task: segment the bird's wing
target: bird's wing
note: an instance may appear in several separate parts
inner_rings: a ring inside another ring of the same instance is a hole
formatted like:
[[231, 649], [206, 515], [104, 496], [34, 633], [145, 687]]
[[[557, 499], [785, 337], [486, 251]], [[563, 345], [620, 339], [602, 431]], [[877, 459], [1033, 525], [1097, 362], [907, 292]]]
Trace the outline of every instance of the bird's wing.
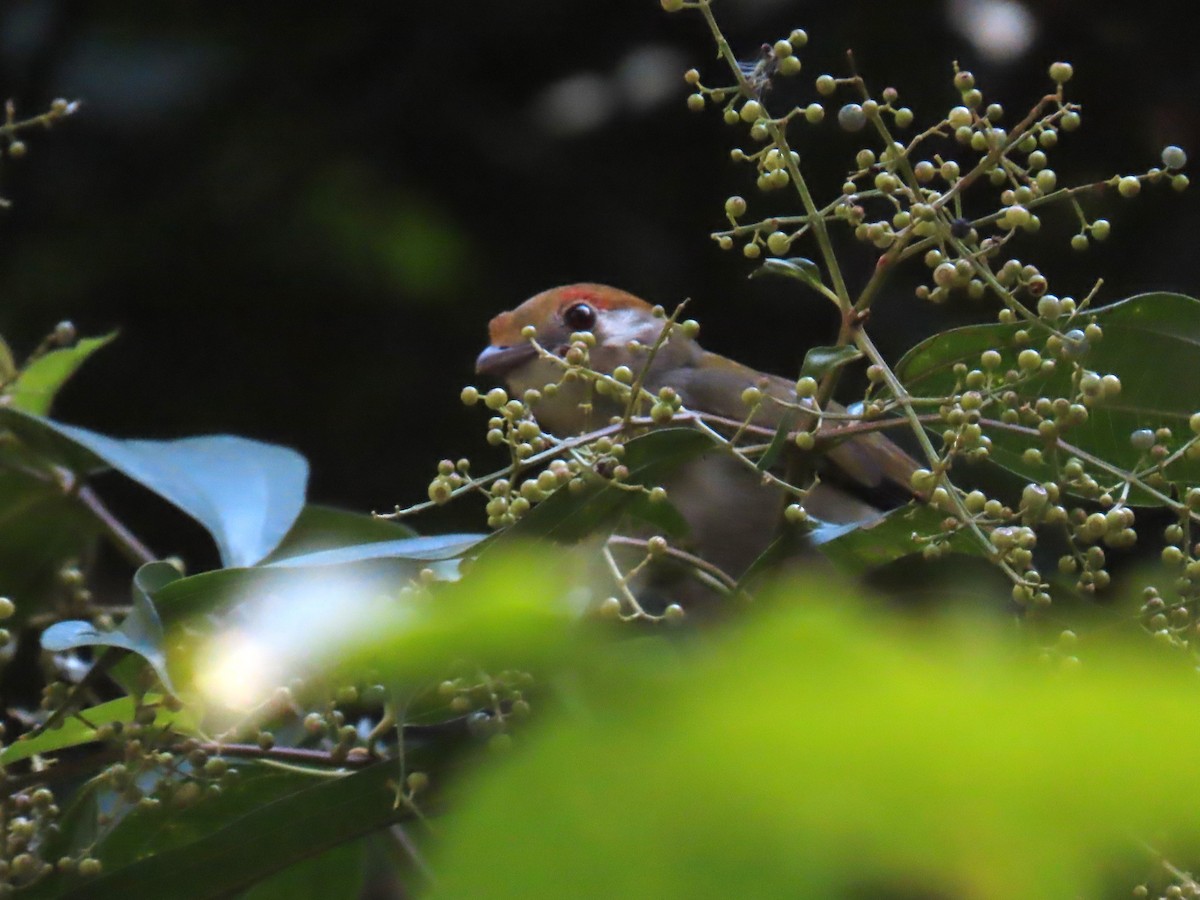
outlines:
[[[672, 371], [670, 385], [676, 390], [687, 407], [737, 420], [744, 419], [749, 409], [740, 401], [744, 388], [757, 386], [767, 395], [792, 404], [797, 403], [794, 382], [777, 376], [765, 375], [751, 368], [713, 353], [703, 352], [696, 365]], [[873, 432], [854, 436], [830, 448], [824, 456], [845, 477], [869, 490], [891, 485], [900, 488], [905, 495], [911, 494], [910, 477], [919, 465], [907, 452], [882, 434]], [[777, 429], [791, 408], [768, 400], [763, 403], [755, 417], [754, 424]], [[792, 427], [804, 427], [808, 417], [797, 417]], [[828, 423], [821, 434], [836, 432], [837, 424]], [[832, 402], [829, 410], [841, 412], [845, 408]]]

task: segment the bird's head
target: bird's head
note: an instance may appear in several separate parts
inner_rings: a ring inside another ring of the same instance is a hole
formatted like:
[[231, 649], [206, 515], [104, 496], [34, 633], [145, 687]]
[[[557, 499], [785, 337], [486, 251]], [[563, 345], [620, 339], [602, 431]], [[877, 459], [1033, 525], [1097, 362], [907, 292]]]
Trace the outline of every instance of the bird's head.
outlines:
[[[520, 395], [530, 388], [539, 389], [562, 378], [562, 367], [542, 357], [525, 333], [532, 326], [536, 342], [549, 353], [561, 356], [569, 349], [571, 334], [590, 331], [596, 341], [590, 352], [591, 368], [609, 373], [621, 364], [636, 370], [645, 362], [645, 348], [655, 343], [664, 327], [664, 319], [654, 314], [653, 306], [629, 293], [609, 286], [586, 283], [553, 288], [533, 296], [514, 309], [497, 315], [489, 324], [490, 344], [476, 359], [476, 372], [505, 382], [511, 392]], [[563, 433], [580, 430], [588, 424], [603, 424], [601, 412], [611, 414], [614, 410], [597, 411], [592, 422], [585, 422], [578, 405], [586, 400], [583, 385], [564, 385], [552, 402], [543, 400], [536, 409], [539, 420], [552, 431]], [[696, 351], [693, 342], [673, 333], [670, 341], [655, 357], [654, 365], [666, 365]]]

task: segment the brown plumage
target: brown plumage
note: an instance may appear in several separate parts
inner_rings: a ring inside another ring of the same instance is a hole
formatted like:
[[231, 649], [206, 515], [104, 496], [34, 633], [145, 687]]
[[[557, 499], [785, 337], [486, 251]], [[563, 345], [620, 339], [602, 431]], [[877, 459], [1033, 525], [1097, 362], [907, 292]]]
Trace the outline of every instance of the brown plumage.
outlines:
[[[538, 343], [556, 355], [566, 351], [572, 332], [591, 331], [597, 342], [590, 352], [591, 368], [608, 372], [623, 364], [637, 372], [645, 365], [645, 349], [631, 349], [631, 341], [646, 347], [659, 339], [665, 319], [654, 316], [651, 305], [622, 289], [587, 283], [552, 288], [495, 317], [489, 325], [491, 344], [477, 358], [477, 372], [502, 379], [515, 395], [560, 380], [562, 368], [540, 357], [521, 331], [533, 325]], [[770, 537], [779, 509], [779, 491], [763, 487], [757, 475], [724, 453], [714, 453], [683, 469], [667, 484], [669, 495], [691, 526], [694, 543], [701, 554], [737, 573], [749, 563]], [[797, 399], [793, 381], [764, 373], [706, 350], [676, 328], [654, 357], [643, 384], [653, 394], [666, 385], [674, 389], [686, 408], [742, 421], [747, 413], [741, 395], [747, 387], [756, 386], [765, 394], [795, 405]], [[917, 465], [911, 457], [886, 437], [873, 433], [855, 436], [829, 449], [825, 457], [836, 478], [868, 493], [882, 489], [895, 495], [909, 493], [909, 479]], [[585, 386], [577, 382], [562, 385], [554, 397], [541, 399], [533, 410], [544, 429], [560, 436], [602, 426], [622, 409], [614, 402], [590, 396]], [[838, 522], [858, 521], [878, 515], [878, 509], [824, 483], [806, 504], [814, 515]], [[774, 430], [780, 424], [788, 408], [770, 401], [762, 403], [754, 423]], [[588, 398], [597, 404], [592, 410], [580, 407]]]

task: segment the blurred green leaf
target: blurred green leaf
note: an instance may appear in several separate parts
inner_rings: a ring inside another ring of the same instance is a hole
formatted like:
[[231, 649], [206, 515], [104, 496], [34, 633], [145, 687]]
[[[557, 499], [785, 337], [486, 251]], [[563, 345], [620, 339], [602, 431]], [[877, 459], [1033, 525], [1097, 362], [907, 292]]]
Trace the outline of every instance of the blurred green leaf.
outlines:
[[[398, 773], [394, 763], [384, 762], [339, 778], [323, 778], [252, 764], [238, 765], [239, 777], [217, 797], [205, 797], [185, 808], [167, 802], [155, 811], [137, 810], [126, 816], [102, 836], [92, 853], [104, 863], [104, 875], [89, 880], [56, 874], [39, 883], [27, 896], [41, 898], [85, 895], [90, 900], [139, 897], [169, 897], [175, 900], [228, 896], [273, 873], [384, 826], [400, 817], [390, 785]], [[71, 832], [77, 823], [68, 822], [64, 831]]]
[[362, 840], [336, 847], [310, 859], [306, 859], [259, 883], [242, 895], [241, 900], [295, 900], [306, 897], [320, 898], [324, 900], [360, 900], [364, 886], [365, 844]]
[[107, 464], [160, 496], [199, 522], [213, 536], [225, 566], [253, 565], [272, 551], [286, 535], [303, 508], [309, 466], [301, 455], [288, 448], [229, 435], [194, 437], [167, 441], [121, 440], [36, 416], [0, 409], [0, 421], [31, 443], [40, 444], [60, 456], [74, 468], [88, 470]]
[[474, 561], [460, 581], [435, 586], [427, 596], [412, 598], [408, 604], [381, 606], [364, 619], [365, 627], [347, 631], [302, 654], [319, 668], [330, 666], [343, 677], [366, 670], [377, 673], [386, 684], [413, 684], [440, 677], [452, 660], [467, 660], [487, 672], [513, 668], [534, 670], [569, 659], [585, 636], [579, 632], [579, 620], [591, 600], [591, 592], [579, 577], [586, 569], [569, 548], [554, 548], [551, 554], [543, 544], [510, 545], [504, 553], [489, 554]]
[[[1120, 395], [1091, 406], [1087, 423], [1068, 429], [1062, 439], [1125, 470], [1151, 469], [1143, 453], [1130, 445], [1132, 431], [1170, 426], [1179, 441], [1189, 436], [1188, 419], [1200, 406], [1200, 301], [1180, 294], [1154, 293], [1136, 296], [1080, 317], [1071, 327], [1082, 328], [1091, 319], [1103, 327], [1104, 339], [1091, 343], [1078, 361], [1092, 372], [1118, 375], [1122, 384]], [[1036, 326], [1023, 323], [970, 326], [941, 333], [913, 348], [898, 364], [897, 373], [911, 393], [929, 396], [947, 396], [954, 388], [953, 365], [961, 362], [975, 369], [983, 352], [992, 348], [1002, 354], [1002, 369], [1016, 369], [1016, 357], [1024, 347], [1014, 344], [1014, 334], [1023, 328], [1031, 332], [1035, 349], [1041, 347], [1046, 334]], [[1042, 481], [1054, 474], [1048, 465], [1029, 465], [1020, 458], [1024, 448], [1044, 445], [1036, 435], [1011, 433], [995, 426], [984, 429], [994, 442], [990, 459], [1032, 481]], [[1028, 386], [1036, 395], [1049, 397], [1072, 396], [1070, 364], [1061, 358], [1053, 375], [1035, 377]], [[1200, 463], [1179, 459], [1164, 470], [1168, 479], [1179, 486], [1200, 482]], [[1135, 505], [1158, 505], [1158, 501], [1134, 487], [1128, 501]], [[985, 407], [984, 416], [994, 418]]]
[[[50, 350], [25, 367], [14, 382], [4, 391], [5, 403], [29, 413], [44, 415], [48, 412], [59, 389], [87, 359], [90, 355], [116, 338], [116, 331], [102, 337], [81, 339], [73, 347]], [[11, 353], [8, 361], [11, 365]]]
[[546, 724], [506, 762], [459, 783], [435, 864], [441, 897], [587, 896], [726, 897], [964, 896], [984, 898], [1099, 896], [1105, 872], [1122, 855], [1139, 858], [1138, 838], [1176, 830], [1178, 838], [1200, 844], [1195, 818], [1200, 782], [1191, 749], [1200, 736], [1194, 672], [1183, 658], [1177, 664], [1120, 647], [1082, 649], [1083, 666], [1039, 665], [1034, 654], [978, 620], [891, 619], [876, 606], [858, 611], [853, 596], [826, 581], [795, 585], [774, 609], [742, 631], [709, 641], [705, 654], [656, 661], [621, 644], [574, 657], [581, 667], [592, 661], [591, 675], [571, 679], [568, 709], [577, 713]]
[[760, 277], [765, 275], [774, 276], [781, 276], [800, 281], [812, 287], [819, 287], [823, 286], [819, 267], [810, 259], [799, 257], [789, 259], [775, 258], [769, 258], [763, 261], [761, 265], [751, 273], [750, 278]]

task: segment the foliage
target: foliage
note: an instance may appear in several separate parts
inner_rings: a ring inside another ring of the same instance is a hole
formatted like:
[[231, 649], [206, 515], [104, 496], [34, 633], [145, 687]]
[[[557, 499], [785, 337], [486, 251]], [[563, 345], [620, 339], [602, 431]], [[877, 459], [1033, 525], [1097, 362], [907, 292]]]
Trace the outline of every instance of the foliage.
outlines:
[[[779, 116], [769, 109], [772, 86], [798, 74], [808, 35], [799, 29], [739, 62], [706, 0], [661, 0], [703, 17], [726, 71], [712, 88], [689, 70], [690, 109], [715, 108], [753, 144], [732, 151], [762, 193], [788, 196], [796, 212], [751, 219], [747, 200], [730, 196], [716, 244], [834, 305], [842, 318], [836, 344], [811, 351], [785, 397], [751, 384], [741, 394], [744, 416], [685, 406], [677, 390], [645, 388], [654, 356], [699, 325], [667, 311], [640, 367], [593, 365], [597, 340], [583, 329], [562, 349], [523, 333], [556, 379], [518, 396], [466, 387], [462, 401], [489, 409], [488, 441], [508, 453], [504, 468], [478, 477], [468, 459], [441, 461], [426, 502], [380, 518], [307, 504], [307, 462], [293, 450], [224, 434], [164, 441], [117, 439], [52, 419], [54, 394], [113, 335], [82, 339], [64, 322], [22, 363], [0, 342], [0, 578], [6, 729], [0, 756], [1, 890], [41, 897], [288, 895], [354, 896], [381, 859], [406, 882], [452, 895], [631, 894], [679, 895], [893, 893], [1056, 896], [1133, 883], [1149, 867], [1155, 886], [1196, 896], [1200, 888], [1173, 860], [1196, 857], [1189, 753], [1196, 617], [1199, 613], [1200, 418], [1193, 352], [1200, 337], [1200, 301], [1162, 292], [1100, 306], [1100, 280], [1078, 299], [1055, 295], [1040, 268], [1023, 258], [1047, 208], [1059, 204], [1078, 217], [1073, 252], [1104, 240], [1113, 226], [1085, 212], [1085, 195], [1187, 186], [1184, 151], [1166, 147], [1160, 168], [1065, 188], [1048, 157], [1083, 121], [1065, 92], [1072, 66], [1052, 64], [1050, 91], [1016, 122], [956, 64], [952, 78], [960, 103], [902, 143], [917, 117], [890, 87], [875, 95], [860, 75], [816, 77], [812, 101]], [[790, 498], [761, 557], [745, 571], [726, 571], [688, 546], [688, 519], [663, 484], [690, 464], [717, 454]], [[850, 437], [904, 431], [921, 452], [906, 503], [873, 521], [832, 527], [806, 509], [820, 477], [795, 459], [837, 452]], [[904, 301], [889, 286], [898, 268], [916, 259], [929, 271], [919, 301], [991, 304], [998, 321], [935, 333], [891, 365], [870, 338], [872, 308]], [[106, 471], [132, 481], [199, 523], [218, 549], [220, 568], [199, 572], [146, 546], [106, 505], [93, 480]], [[861, 580], [897, 564], [931, 573], [964, 557], [991, 568], [1007, 591], [950, 580], [951, 610], [905, 617], [864, 596]], [[792, 145], [795, 128], [819, 126], [839, 93], [838, 127], [870, 136], [833, 199], [819, 204]], [[538, 424], [539, 402], [577, 388], [620, 413], [591, 432], [555, 437]], [[492, 534], [421, 536], [393, 519], [478, 493]], [[664, 562], [690, 573], [727, 617], [688, 629], [696, 595], [649, 579]], [[814, 546], [848, 577], [763, 582], [803, 546]], [[96, 548], [106, 540], [129, 564], [127, 596], [97, 596]], [[21, 133], [76, 111], [60, 100], [45, 115], [0, 126], [9, 157], [26, 152]], [[872, 277], [852, 292], [844, 251], [855, 240], [877, 254]], [[865, 362], [867, 393], [848, 410], [831, 402], [843, 373]], [[1126, 571], [1141, 597], [1110, 587]], [[431, 875], [423, 847], [440, 830]], [[480, 764], [482, 749], [509, 759]]]

